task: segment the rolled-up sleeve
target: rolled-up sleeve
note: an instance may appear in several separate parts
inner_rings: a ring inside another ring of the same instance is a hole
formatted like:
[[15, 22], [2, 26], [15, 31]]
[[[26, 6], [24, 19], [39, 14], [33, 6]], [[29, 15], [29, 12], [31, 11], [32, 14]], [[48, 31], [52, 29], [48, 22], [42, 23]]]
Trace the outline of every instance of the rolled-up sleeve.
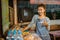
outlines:
[[46, 18], [48, 25], [48, 30], [50, 30], [50, 20], [47, 16], [47, 20]]
[[28, 26], [29, 28], [34, 26], [35, 24], [35, 14], [32, 19], [32, 20]]

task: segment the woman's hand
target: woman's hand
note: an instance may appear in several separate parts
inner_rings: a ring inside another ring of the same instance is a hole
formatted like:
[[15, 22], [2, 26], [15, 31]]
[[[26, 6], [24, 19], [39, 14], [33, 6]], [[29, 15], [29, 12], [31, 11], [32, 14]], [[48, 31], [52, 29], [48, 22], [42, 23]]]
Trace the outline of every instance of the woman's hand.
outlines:
[[48, 23], [44, 20], [44, 22], [42, 24], [46, 26], [47, 27], [48, 27]]
[[24, 32], [25, 31], [24, 28], [21, 28], [21, 31]]
[[29, 29], [26, 25], [24, 29], [23, 27], [21, 30], [23, 32], [28, 29]]

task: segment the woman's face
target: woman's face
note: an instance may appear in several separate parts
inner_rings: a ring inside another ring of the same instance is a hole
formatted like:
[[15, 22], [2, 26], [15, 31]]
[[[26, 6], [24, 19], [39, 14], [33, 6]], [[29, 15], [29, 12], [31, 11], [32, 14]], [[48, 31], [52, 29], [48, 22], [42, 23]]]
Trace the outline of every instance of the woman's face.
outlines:
[[38, 7], [38, 11], [39, 15], [43, 15], [45, 11], [46, 10], [42, 7]]

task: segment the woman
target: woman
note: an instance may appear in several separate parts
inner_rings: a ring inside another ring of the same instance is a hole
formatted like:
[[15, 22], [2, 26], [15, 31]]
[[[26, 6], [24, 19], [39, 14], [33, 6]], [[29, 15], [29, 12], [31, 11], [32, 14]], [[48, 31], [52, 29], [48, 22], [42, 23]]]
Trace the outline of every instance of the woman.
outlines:
[[36, 26], [36, 32], [42, 39], [43, 40], [50, 40], [50, 38], [49, 33], [47, 29], [50, 25], [49, 26], [50, 22], [50, 21], [48, 17], [46, 17], [46, 8], [44, 4], [40, 4], [39, 6], [38, 4], [38, 15], [34, 15], [31, 22], [28, 26], [29, 27], [23, 28], [25, 29], [21, 31], [23, 31], [26, 30], [30, 28], [35, 24]]

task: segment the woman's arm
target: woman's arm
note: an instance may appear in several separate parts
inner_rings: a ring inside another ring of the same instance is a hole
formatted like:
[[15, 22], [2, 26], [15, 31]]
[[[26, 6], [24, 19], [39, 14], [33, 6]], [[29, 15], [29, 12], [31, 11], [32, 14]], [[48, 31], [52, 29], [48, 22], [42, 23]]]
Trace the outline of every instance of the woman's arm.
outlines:
[[35, 25], [35, 16], [33, 16], [32, 20], [29, 25], [22, 30], [23, 31], [24, 31], [32, 27], [33, 25], [34, 23]]
[[23, 32], [28, 29], [30, 28], [26, 26], [24, 26], [26, 27], [22, 29], [22, 33]]

